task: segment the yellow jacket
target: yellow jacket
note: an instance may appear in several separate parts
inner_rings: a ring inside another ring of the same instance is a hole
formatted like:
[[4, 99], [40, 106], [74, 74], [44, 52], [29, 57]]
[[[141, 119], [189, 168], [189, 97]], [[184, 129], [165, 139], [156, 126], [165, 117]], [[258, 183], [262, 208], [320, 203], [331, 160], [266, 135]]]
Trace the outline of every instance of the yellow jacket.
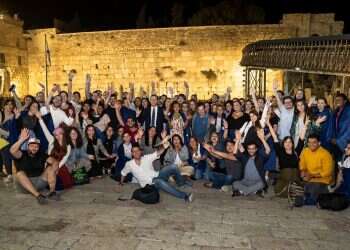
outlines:
[[311, 178], [308, 182], [316, 182], [320, 183], [331, 184], [333, 179], [333, 173], [334, 169], [333, 160], [331, 154], [327, 150], [320, 146], [316, 151], [312, 152], [309, 148], [304, 148], [300, 156], [300, 160], [299, 165], [300, 171], [307, 172], [312, 175], [320, 175], [320, 178]]

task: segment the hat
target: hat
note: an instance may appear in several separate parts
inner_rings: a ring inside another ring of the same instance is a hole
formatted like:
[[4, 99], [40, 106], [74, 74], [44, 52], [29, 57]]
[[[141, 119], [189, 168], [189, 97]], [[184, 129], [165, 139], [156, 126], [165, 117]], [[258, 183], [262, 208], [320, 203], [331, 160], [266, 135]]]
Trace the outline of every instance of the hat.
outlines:
[[30, 138], [28, 141], [28, 145], [31, 144], [40, 144], [40, 140], [36, 138]]

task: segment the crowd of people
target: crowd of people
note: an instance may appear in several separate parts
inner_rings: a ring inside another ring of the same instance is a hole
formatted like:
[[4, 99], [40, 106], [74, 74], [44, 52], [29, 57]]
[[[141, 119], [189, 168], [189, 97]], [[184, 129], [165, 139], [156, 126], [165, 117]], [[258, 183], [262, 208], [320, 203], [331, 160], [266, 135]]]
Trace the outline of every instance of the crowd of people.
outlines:
[[45, 87], [34, 96], [28, 95], [22, 100], [18, 97], [14, 85], [10, 90], [12, 98], [5, 101], [0, 114], [0, 144], [2, 173], [6, 182], [15, 181], [19, 190], [32, 194], [40, 204], [46, 204], [50, 200], [59, 200], [58, 191], [91, 182], [98, 178], [111, 177], [119, 188], [127, 182], [137, 183], [142, 187], [153, 185], [157, 188], [187, 202], [193, 201], [193, 194], [185, 192], [179, 187], [184, 186], [192, 187], [193, 181], [204, 180], [204, 187], [230, 192], [233, 196], [264, 195], [271, 185], [276, 196], [287, 197], [290, 182], [300, 183], [304, 189], [303, 204], [315, 205], [319, 195], [331, 192], [344, 193], [350, 200], [350, 104], [345, 94], [336, 93], [333, 109], [323, 97], [311, 97], [307, 101], [303, 89], [298, 89], [293, 97], [278, 90], [276, 81], [273, 87], [274, 95], [267, 98], [256, 96], [254, 90], [249, 98], [231, 98], [230, 90], [223, 97], [213, 94], [210, 100], [198, 100], [196, 95], [181, 94], [170, 97], [153, 93], [134, 96], [134, 89], [117, 93], [111, 86], [105, 91], [97, 90], [91, 91], [91, 76], [86, 76], [85, 100], [79, 92], [71, 91], [75, 73], [71, 71], [68, 76], [67, 92], [56, 83], [45, 98]]

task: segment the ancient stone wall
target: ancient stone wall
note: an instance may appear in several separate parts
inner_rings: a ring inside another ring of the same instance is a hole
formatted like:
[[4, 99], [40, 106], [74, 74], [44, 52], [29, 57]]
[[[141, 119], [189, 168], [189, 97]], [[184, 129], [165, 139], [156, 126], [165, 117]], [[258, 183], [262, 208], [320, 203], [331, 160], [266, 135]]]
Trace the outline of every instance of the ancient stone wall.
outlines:
[[285, 38], [295, 36], [295, 29], [280, 25], [247, 25], [243, 26], [220, 26], [156, 29], [131, 30], [62, 34], [57, 34], [54, 29], [29, 31], [32, 39], [28, 44], [30, 53], [29, 60], [30, 92], [36, 92], [35, 82], [44, 80], [43, 62], [45, 62], [43, 48], [44, 34], [47, 34], [51, 55], [52, 66], [49, 71], [49, 83], [59, 82], [63, 84], [66, 80], [66, 72], [74, 68], [77, 72], [77, 77], [74, 85], [75, 89], [80, 90], [84, 88], [84, 79], [86, 72], [92, 75], [94, 88], [105, 88], [108, 82], [113, 82], [117, 90], [121, 84], [127, 89], [130, 81], [134, 83], [138, 91], [142, 85], [146, 90], [154, 80], [159, 93], [166, 93], [166, 87], [173, 87], [175, 93], [183, 92], [184, 80], [190, 84], [190, 93], [197, 93], [202, 99], [214, 92], [222, 94], [226, 91], [227, 87], [231, 86], [236, 96], [243, 96], [242, 82], [243, 76], [242, 68], [239, 64], [243, 47], [252, 42], [263, 39]]
[[[21, 80], [22, 85], [22, 94], [27, 93], [33, 94], [39, 90], [38, 82], [45, 82], [45, 34], [50, 48], [51, 60], [48, 77], [50, 87], [55, 83], [64, 84], [67, 80], [67, 72], [73, 68], [78, 72], [73, 86], [74, 90], [84, 90], [85, 74], [90, 73], [93, 79], [92, 89], [104, 89], [111, 81], [117, 90], [122, 86], [127, 90], [130, 82], [134, 83], [138, 94], [141, 87], [146, 90], [150, 90], [151, 82], [155, 82], [156, 88], [159, 94], [167, 93], [171, 86], [176, 94], [184, 91], [184, 81], [188, 82], [190, 87], [190, 93], [196, 93], [201, 98], [206, 98], [214, 92], [223, 94], [228, 87], [232, 87], [234, 96], [242, 96], [244, 91], [243, 82], [243, 69], [239, 64], [243, 48], [248, 44], [260, 40], [286, 38], [300, 36], [341, 34], [344, 23], [334, 20], [334, 14], [289, 14], [284, 16], [280, 24], [256, 25], [236, 25], [191, 27], [105, 31], [101, 32], [61, 33], [55, 29], [45, 29], [29, 30], [25, 36], [27, 39], [22, 50], [16, 49], [16, 56], [19, 52], [29, 56], [25, 60], [26, 77], [29, 81]], [[272, 79], [277, 78], [282, 82], [284, 72], [277, 70], [267, 70], [267, 90], [270, 91]], [[13, 29], [0, 27], [0, 36], [6, 31], [11, 33]], [[6, 53], [10, 55], [13, 48], [6, 46]], [[15, 37], [20, 36], [20, 30], [15, 31]], [[8, 40], [14, 42], [14, 37]]]
[[9, 94], [7, 90], [10, 84], [11, 83], [15, 83], [18, 87], [18, 91], [20, 95], [28, 94], [28, 78], [27, 55], [27, 46], [25, 38], [22, 27], [23, 26], [23, 22], [17, 19], [15, 19], [7, 15], [0, 14], [0, 54], [4, 62], [0, 60], [0, 95], [5, 96]]

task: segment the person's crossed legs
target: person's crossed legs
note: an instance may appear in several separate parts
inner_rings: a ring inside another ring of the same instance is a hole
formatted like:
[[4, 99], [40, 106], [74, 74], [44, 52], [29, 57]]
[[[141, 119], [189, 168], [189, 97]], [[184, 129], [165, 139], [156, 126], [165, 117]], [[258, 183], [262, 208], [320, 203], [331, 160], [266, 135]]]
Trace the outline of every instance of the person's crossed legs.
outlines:
[[39, 204], [47, 204], [46, 197], [39, 192], [50, 186], [49, 187], [50, 192], [48, 197], [58, 201], [58, 197], [55, 192], [56, 181], [56, 177], [58, 169], [58, 162], [51, 157], [49, 157], [46, 162], [46, 167], [44, 171], [40, 177], [29, 178], [23, 171], [16, 172], [16, 179], [20, 187], [24, 192], [28, 192], [38, 199]]

